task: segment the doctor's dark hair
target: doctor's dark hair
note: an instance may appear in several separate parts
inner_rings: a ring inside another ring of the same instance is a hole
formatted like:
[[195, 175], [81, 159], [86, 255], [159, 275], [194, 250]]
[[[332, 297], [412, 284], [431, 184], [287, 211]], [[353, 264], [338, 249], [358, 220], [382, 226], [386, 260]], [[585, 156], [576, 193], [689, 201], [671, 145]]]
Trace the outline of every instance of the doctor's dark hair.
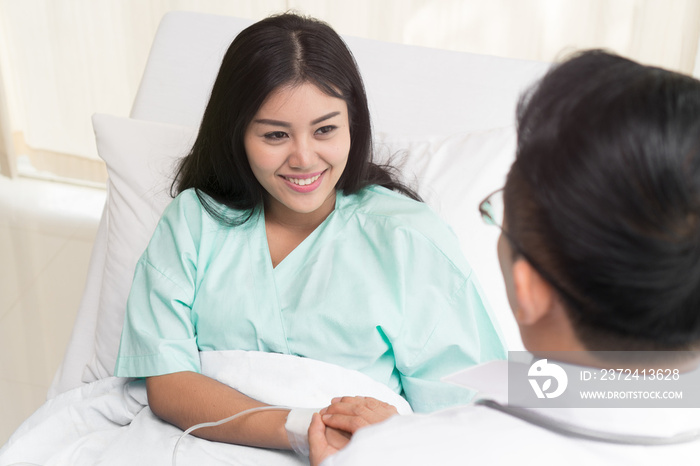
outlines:
[[250, 213], [264, 201], [265, 191], [255, 177], [248, 162], [244, 146], [244, 135], [249, 124], [267, 97], [281, 87], [312, 83], [329, 96], [343, 99], [347, 104], [350, 129], [351, 145], [347, 164], [336, 186], [346, 194], [351, 194], [370, 184], [381, 185], [418, 199], [417, 195], [394, 178], [391, 167], [372, 164], [372, 139], [370, 117], [364, 85], [356, 63], [349, 49], [337, 33], [327, 24], [318, 20], [289, 13], [266, 18], [246, 28], [233, 40], [224, 57], [207, 105], [197, 137], [189, 154], [181, 162], [172, 186], [175, 194], [194, 187], [202, 204], [211, 215], [223, 223], [234, 225], [245, 222], [249, 216], [231, 217], [221, 205]]
[[516, 245], [534, 259], [568, 296], [558, 293], [578, 337], [588, 350], [696, 350], [700, 341], [700, 81], [681, 74], [641, 64], [600, 50], [583, 52], [552, 68], [536, 86], [522, 96], [517, 109], [518, 139], [516, 159], [508, 175], [504, 194], [506, 205], [506, 229]]

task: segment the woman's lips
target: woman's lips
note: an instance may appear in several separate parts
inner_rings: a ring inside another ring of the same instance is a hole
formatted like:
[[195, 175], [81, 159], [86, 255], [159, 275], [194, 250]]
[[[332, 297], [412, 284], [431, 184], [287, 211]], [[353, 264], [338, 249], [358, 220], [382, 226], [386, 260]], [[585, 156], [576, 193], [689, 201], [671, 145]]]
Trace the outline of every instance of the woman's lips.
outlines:
[[297, 192], [306, 193], [313, 191], [320, 186], [326, 171], [321, 172], [302, 175], [296, 175], [292, 176], [280, 175], [285, 181], [290, 188]]

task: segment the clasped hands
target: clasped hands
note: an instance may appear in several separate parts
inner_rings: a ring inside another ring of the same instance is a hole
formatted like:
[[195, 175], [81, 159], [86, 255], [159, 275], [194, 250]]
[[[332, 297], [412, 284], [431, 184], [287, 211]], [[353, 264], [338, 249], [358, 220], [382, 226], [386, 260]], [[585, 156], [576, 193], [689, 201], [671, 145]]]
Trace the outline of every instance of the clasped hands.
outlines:
[[369, 425], [381, 422], [399, 413], [394, 406], [371, 397], [348, 397], [334, 398], [329, 406], [314, 414], [308, 431], [310, 452], [310, 460], [311, 466], [317, 466], [327, 457], [334, 454], [347, 445], [352, 435], [358, 430]]

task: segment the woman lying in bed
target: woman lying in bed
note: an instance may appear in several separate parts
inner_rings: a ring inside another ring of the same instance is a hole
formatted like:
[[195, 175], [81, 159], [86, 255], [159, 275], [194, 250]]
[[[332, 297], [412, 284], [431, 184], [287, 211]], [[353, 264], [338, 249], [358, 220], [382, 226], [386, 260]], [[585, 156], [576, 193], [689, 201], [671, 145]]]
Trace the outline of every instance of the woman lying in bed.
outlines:
[[[441, 383], [439, 378], [464, 367], [504, 357], [504, 349], [475, 278], [449, 228], [409, 190], [391, 176], [390, 170], [371, 163], [371, 127], [366, 95], [355, 61], [341, 38], [324, 23], [288, 14], [257, 22], [236, 37], [225, 56], [193, 148], [180, 165], [174, 187], [178, 195], [165, 212], [148, 247], [137, 266], [128, 305], [115, 375], [146, 378], [150, 408], [161, 418], [183, 429], [202, 422], [215, 421], [263, 404], [202, 374], [198, 352], [233, 349], [291, 354], [321, 360], [360, 371], [406, 397], [415, 411], [430, 411], [469, 401], [469, 392]], [[212, 440], [304, 452], [309, 445], [288, 432], [307, 430], [311, 415], [293, 411], [262, 411], [196, 434]]]

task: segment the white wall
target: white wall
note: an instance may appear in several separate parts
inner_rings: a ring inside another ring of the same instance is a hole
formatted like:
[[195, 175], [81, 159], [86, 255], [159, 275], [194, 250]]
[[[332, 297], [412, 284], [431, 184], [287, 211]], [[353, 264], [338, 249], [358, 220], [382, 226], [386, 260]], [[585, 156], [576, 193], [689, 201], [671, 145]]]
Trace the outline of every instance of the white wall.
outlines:
[[580, 48], [606, 47], [644, 62], [690, 73], [694, 70], [700, 29], [700, 3], [696, 0], [288, 0], [148, 0], [141, 1], [107, 0], [91, 2], [72, 0], [0, 0], [0, 69], [4, 78], [5, 91], [0, 98], [9, 104], [11, 129], [23, 132], [29, 147], [96, 158], [89, 115], [96, 112], [123, 115], [129, 112], [158, 22], [165, 12], [175, 10], [189, 10], [259, 19], [271, 13], [293, 9], [325, 19], [341, 33], [389, 41], [518, 58], [552, 61], [564, 51]]
[[0, 447], [4, 444], [14, 430], [46, 400], [47, 391], [63, 357], [83, 291], [90, 254], [105, 196], [104, 190], [85, 188], [59, 183], [50, 183], [19, 178], [12, 181], [0, 175]]

